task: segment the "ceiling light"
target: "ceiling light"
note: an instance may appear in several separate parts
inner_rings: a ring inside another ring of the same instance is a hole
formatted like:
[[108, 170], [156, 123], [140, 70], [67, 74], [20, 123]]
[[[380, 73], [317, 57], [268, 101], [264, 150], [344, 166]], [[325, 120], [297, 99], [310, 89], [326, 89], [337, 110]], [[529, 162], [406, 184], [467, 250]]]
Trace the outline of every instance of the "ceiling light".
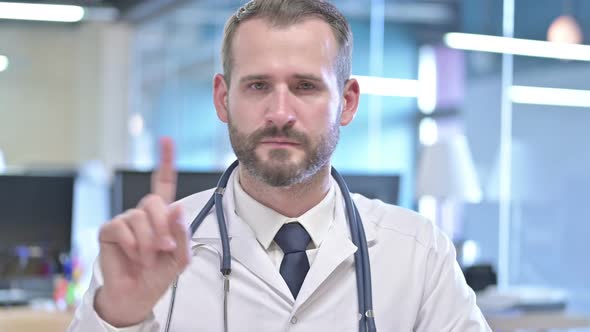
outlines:
[[544, 105], [578, 107], [590, 107], [590, 90], [583, 90], [563, 89], [539, 87], [521, 86], [511, 86], [509, 93], [511, 99], [513, 103]]
[[409, 79], [386, 78], [382, 77], [353, 75], [352, 78], [356, 78], [360, 86], [360, 93], [365, 94], [383, 96], [408, 97], [418, 97], [418, 81]]
[[581, 44], [583, 40], [582, 32], [579, 25], [573, 17], [568, 15], [561, 15], [553, 21], [548, 30], [547, 37], [548, 41], [553, 42], [560, 43]]
[[586, 45], [570, 44], [533, 40], [484, 35], [461, 33], [447, 33], [444, 37], [445, 44], [451, 48], [474, 51], [498, 53], [504, 53], [525, 56], [551, 58], [569, 60], [590, 61], [590, 46]]
[[68, 22], [76, 22], [81, 20], [84, 17], [85, 9], [79, 6], [65, 5], [41, 4], [20, 3], [0, 2], [0, 19], [30, 20], [41, 21]]

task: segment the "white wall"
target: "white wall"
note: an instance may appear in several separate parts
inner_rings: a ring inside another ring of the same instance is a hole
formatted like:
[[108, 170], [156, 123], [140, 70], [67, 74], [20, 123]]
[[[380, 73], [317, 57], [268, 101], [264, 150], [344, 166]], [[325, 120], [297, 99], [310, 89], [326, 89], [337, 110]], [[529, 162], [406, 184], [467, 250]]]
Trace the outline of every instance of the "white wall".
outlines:
[[[8, 165], [17, 167], [38, 166], [50, 166], [82, 167], [76, 186], [73, 233], [73, 251], [81, 263], [83, 272], [82, 287], [88, 285], [92, 263], [98, 252], [97, 234], [99, 226], [109, 218], [108, 173], [103, 172], [103, 164], [108, 169], [125, 163], [127, 159], [127, 120], [129, 112], [129, 87], [132, 28], [124, 24], [102, 23], [94, 22], [72, 25], [37, 23], [4, 23], [0, 24], [0, 53], [9, 57], [12, 65], [4, 72], [0, 73], [0, 150], [4, 151]], [[87, 163], [91, 160], [100, 162]]]
[[37, 23], [4, 23], [0, 27], [0, 53], [8, 56], [11, 64], [5, 72], [0, 73], [0, 148], [4, 153], [8, 165], [16, 166], [39, 165], [57, 165], [74, 166], [89, 160], [101, 160], [108, 166], [124, 163], [127, 143], [126, 122], [128, 111], [129, 43], [131, 39], [131, 28], [122, 24], [100, 23], [87, 23], [72, 25]]

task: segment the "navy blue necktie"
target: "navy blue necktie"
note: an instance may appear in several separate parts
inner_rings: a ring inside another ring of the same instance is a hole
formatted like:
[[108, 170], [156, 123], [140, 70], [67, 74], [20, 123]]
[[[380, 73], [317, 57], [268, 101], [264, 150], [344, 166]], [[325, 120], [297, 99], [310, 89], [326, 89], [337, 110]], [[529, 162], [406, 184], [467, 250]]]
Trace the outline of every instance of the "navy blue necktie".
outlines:
[[305, 251], [311, 240], [310, 236], [300, 223], [295, 222], [284, 224], [275, 236], [274, 240], [284, 252], [284, 256], [280, 268], [280, 273], [286, 282], [294, 298], [296, 298], [307, 273], [309, 269], [309, 263], [307, 255]]

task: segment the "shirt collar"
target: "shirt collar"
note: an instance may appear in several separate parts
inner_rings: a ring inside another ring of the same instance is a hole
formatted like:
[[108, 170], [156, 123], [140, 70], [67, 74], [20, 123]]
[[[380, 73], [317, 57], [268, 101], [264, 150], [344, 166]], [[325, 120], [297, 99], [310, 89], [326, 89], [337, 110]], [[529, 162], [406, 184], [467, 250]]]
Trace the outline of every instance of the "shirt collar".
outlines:
[[236, 172], [236, 176], [234, 176], [234, 189], [235, 211], [240, 218], [249, 225], [254, 232], [259, 242], [267, 251], [276, 234], [283, 224], [296, 221], [300, 223], [310, 235], [313, 244], [316, 248], [319, 247], [331, 225], [332, 225], [335, 213], [335, 193], [333, 181], [330, 182], [330, 188], [327, 194], [322, 201], [299, 217], [295, 218], [289, 218], [269, 208], [257, 201], [244, 191], [239, 182], [239, 172]]

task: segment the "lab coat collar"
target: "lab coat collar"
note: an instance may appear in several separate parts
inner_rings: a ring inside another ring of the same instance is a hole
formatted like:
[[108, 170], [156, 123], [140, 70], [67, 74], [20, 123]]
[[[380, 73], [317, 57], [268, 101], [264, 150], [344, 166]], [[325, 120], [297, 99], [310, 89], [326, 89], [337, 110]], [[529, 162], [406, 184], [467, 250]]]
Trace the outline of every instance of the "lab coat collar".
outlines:
[[[259, 242], [251, 228], [237, 216], [234, 209], [235, 205], [233, 191], [235, 171], [229, 179], [223, 200], [223, 205], [230, 241], [231, 256], [277, 291], [289, 303], [294, 306], [294, 312], [303, 306], [306, 302], [338, 266], [353, 255], [358, 248], [351, 241], [348, 223], [345, 217], [344, 201], [341, 191], [336, 189], [336, 211], [334, 224], [330, 228], [306, 277], [296, 301], [292, 296], [284, 280]], [[221, 243], [216, 216], [212, 210], [192, 237], [193, 247], [205, 244], [215, 247], [221, 253]], [[363, 209], [363, 206], [357, 206], [361, 215], [369, 248], [374, 245], [376, 235], [374, 217], [370, 210]], [[213, 192], [212, 190], [202, 194], [201, 201], [205, 201]], [[199, 211], [192, 212], [192, 221]]]
[[[234, 198], [232, 194], [234, 186], [233, 177], [237, 175], [237, 168], [230, 176], [225, 192], [228, 193], [223, 196], [224, 213], [225, 214], [228, 231], [230, 237], [237, 235], [248, 235], [253, 234], [249, 226], [237, 216], [234, 210], [235, 204]], [[195, 234], [192, 235], [193, 240], [208, 238], [214, 238], [218, 239], [220, 238], [216, 217], [214, 212], [216, 208], [213, 208]], [[367, 241], [371, 246], [371, 242], [375, 240], [375, 217], [367, 206], [356, 204], [362, 219]], [[188, 223], [192, 222], [200, 211], [200, 208], [195, 209], [191, 201], [199, 201], [200, 203], [193, 203], [202, 206], [213, 194], [215, 189], [211, 189], [192, 196], [185, 199], [185, 210], [193, 210], [187, 213], [188, 219]], [[344, 202], [342, 194], [338, 187], [336, 190], [336, 209], [335, 220], [340, 221], [345, 220]], [[242, 227], [234, 227], [229, 220], [235, 218], [239, 219], [239, 223]], [[351, 238], [349, 232], [345, 232], [347, 237]], [[249, 231], [245, 233], [244, 227]], [[355, 195], [352, 193], [353, 199]]]

